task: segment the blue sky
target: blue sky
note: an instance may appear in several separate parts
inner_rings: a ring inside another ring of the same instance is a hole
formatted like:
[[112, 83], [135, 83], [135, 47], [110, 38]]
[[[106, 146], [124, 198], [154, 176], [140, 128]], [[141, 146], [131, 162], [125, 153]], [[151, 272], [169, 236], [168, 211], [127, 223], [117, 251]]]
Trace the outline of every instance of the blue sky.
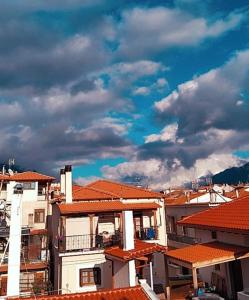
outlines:
[[19, 165], [49, 173], [56, 173], [62, 165], [72, 163], [74, 167], [74, 179], [81, 184], [99, 177], [130, 182], [137, 182], [159, 188], [180, 184], [206, 174], [218, 172], [228, 167], [240, 165], [249, 158], [249, 59], [248, 26], [249, 8], [248, 1], [218, 0], [132, 1], [78, 0], [64, 1], [52, 0], [48, 2], [27, 0], [2, 1], [0, 15], [0, 121], [2, 138], [0, 142], [1, 161], [13, 156]]

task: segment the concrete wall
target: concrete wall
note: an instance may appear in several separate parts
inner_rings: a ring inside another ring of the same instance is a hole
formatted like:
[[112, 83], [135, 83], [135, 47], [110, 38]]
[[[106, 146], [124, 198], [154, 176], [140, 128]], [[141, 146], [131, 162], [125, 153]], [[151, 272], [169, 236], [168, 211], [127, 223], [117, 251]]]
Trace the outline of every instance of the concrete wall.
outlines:
[[[106, 260], [104, 254], [84, 254], [86, 255], [69, 256], [61, 257], [62, 262], [61, 283], [62, 294], [69, 293], [90, 291], [94, 291], [105, 288], [107, 289], [112, 288], [112, 267], [111, 262]], [[80, 269], [93, 268], [98, 266], [101, 270], [101, 285], [91, 285], [80, 287], [80, 277], [79, 275]]]
[[244, 290], [247, 289], [249, 289], [249, 258], [245, 258], [247, 259], [242, 259], [241, 262], [242, 272], [243, 278], [243, 282]]
[[113, 265], [114, 271], [113, 269], [114, 275], [114, 288], [118, 288], [127, 287], [129, 286], [129, 268], [128, 263], [124, 263], [119, 261], [115, 261], [114, 260]]

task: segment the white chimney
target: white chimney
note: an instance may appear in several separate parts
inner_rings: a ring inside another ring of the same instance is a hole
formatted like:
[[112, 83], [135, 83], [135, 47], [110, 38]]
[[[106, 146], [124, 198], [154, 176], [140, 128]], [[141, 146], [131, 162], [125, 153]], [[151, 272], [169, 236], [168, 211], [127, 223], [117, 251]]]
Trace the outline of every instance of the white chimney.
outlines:
[[236, 197], [239, 198], [239, 192], [238, 188], [235, 189], [236, 195]]
[[123, 220], [123, 246], [124, 250], [130, 250], [134, 249], [134, 228], [133, 215], [133, 211], [124, 211], [122, 212]]
[[65, 182], [66, 182], [65, 187], [66, 191], [65, 189], [66, 199], [66, 203], [72, 203], [72, 166], [70, 165], [66, 165], [65, 168]]
[[7, 296], [10, 297], [15, 296], [19, 296], [20, 288], [19, 284], [20, 280], [20, 267], [21, 245], [21, 235], [22, 213], [22, 203], [23, 187], [21, 184], [17, 184], [14, 188], [14, 192], [11, 198], [11, 218], [10, 225], [9, 244], [8, 267], [8, 275], [7, 292]]
[[65, 185], [66, 181], [65, 176], [65, 169], [61, 169], [60, 172], [60, 192], [65, 195]]

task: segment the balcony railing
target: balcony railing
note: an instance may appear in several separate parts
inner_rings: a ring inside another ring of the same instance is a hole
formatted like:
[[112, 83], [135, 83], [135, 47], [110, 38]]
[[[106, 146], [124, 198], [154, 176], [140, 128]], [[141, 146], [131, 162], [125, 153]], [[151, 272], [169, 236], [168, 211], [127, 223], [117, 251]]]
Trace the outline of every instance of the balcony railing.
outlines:
[[136, 228], [135, 233], [135, 237], [140, 240], [157, 240], [158, 238], [158, 227], [150, 227], [146, 228]]
[[95, 234], [77, 235], [60, 237], [58, 240], [58, 245], [60, 253], [61, 252], [85, 251], [87, 251], [100, 250], [111, 246], [120, 244], [122, 235], [119, 231], [114, 234], [109, 234], [105, 233], [101, 234]]
[[200, 240], [196, 238], [187, 236], [179, 235], [178, 235], [174, 233], [167, 233], [167, 236], [169, 240], [181, 243], [193, 245], [201, 242], [200, 241]]

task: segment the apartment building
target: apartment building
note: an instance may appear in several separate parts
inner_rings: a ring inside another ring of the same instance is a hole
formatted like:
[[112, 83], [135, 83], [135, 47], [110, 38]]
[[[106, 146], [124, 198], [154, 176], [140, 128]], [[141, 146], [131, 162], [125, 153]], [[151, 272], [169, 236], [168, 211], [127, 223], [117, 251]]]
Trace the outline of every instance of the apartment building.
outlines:
[[10, 173], [1, 174], [0, 177], [0, 296], [6, 295], [8, 278], [7, 277], [8, 270], [9, 238], [10, 232], [12, 200], [15, 192], [15, 187], [19, 184], [22, 188], [19, 209], [21, 213], [21, 223], [22, 231], [21, 240], [20, 293], [36, 293], [45, 292], [49, 287], [48, 273], [49, 271], [49, 253], [47, 245], [47, 217], [49, 213], [49, 191], [51, 183], [55, 178], [34, 172], [30, 172], [14, 173], [10, 171]]
[[215, 288], [216, 292], [226, 299], [249, 299], [249, 220], [249, 196], [243, 196], [232, 201], [206, 210], [180, 220], [177, 224], [185, 228], [194, 230], [196, 239], [198, 238], [199, 243], [167, 252], [168, 263], [177, 265], [191, 270], [195, 291], [198, 287], [198, 279]]
[[166, 249], [166, 234], [164, 201], [161, 194], [129, 185], [103, 180], [96, 181], [83, 187], [77, 186], [72, 186], [71, 166], [66, 166], [61, 172], [61, 196], [55, 198], [52, 206], [53, 214], [52, 251], [54, 270], [54, 288], [64, 294], [69, 293], [94, 291], [104, 289], [131, 287], [136, 286], [138, 279], [145, 278], [150, 285], [159, 284], [164, 284], [165, 279], [164, 260], [164, 253]]

